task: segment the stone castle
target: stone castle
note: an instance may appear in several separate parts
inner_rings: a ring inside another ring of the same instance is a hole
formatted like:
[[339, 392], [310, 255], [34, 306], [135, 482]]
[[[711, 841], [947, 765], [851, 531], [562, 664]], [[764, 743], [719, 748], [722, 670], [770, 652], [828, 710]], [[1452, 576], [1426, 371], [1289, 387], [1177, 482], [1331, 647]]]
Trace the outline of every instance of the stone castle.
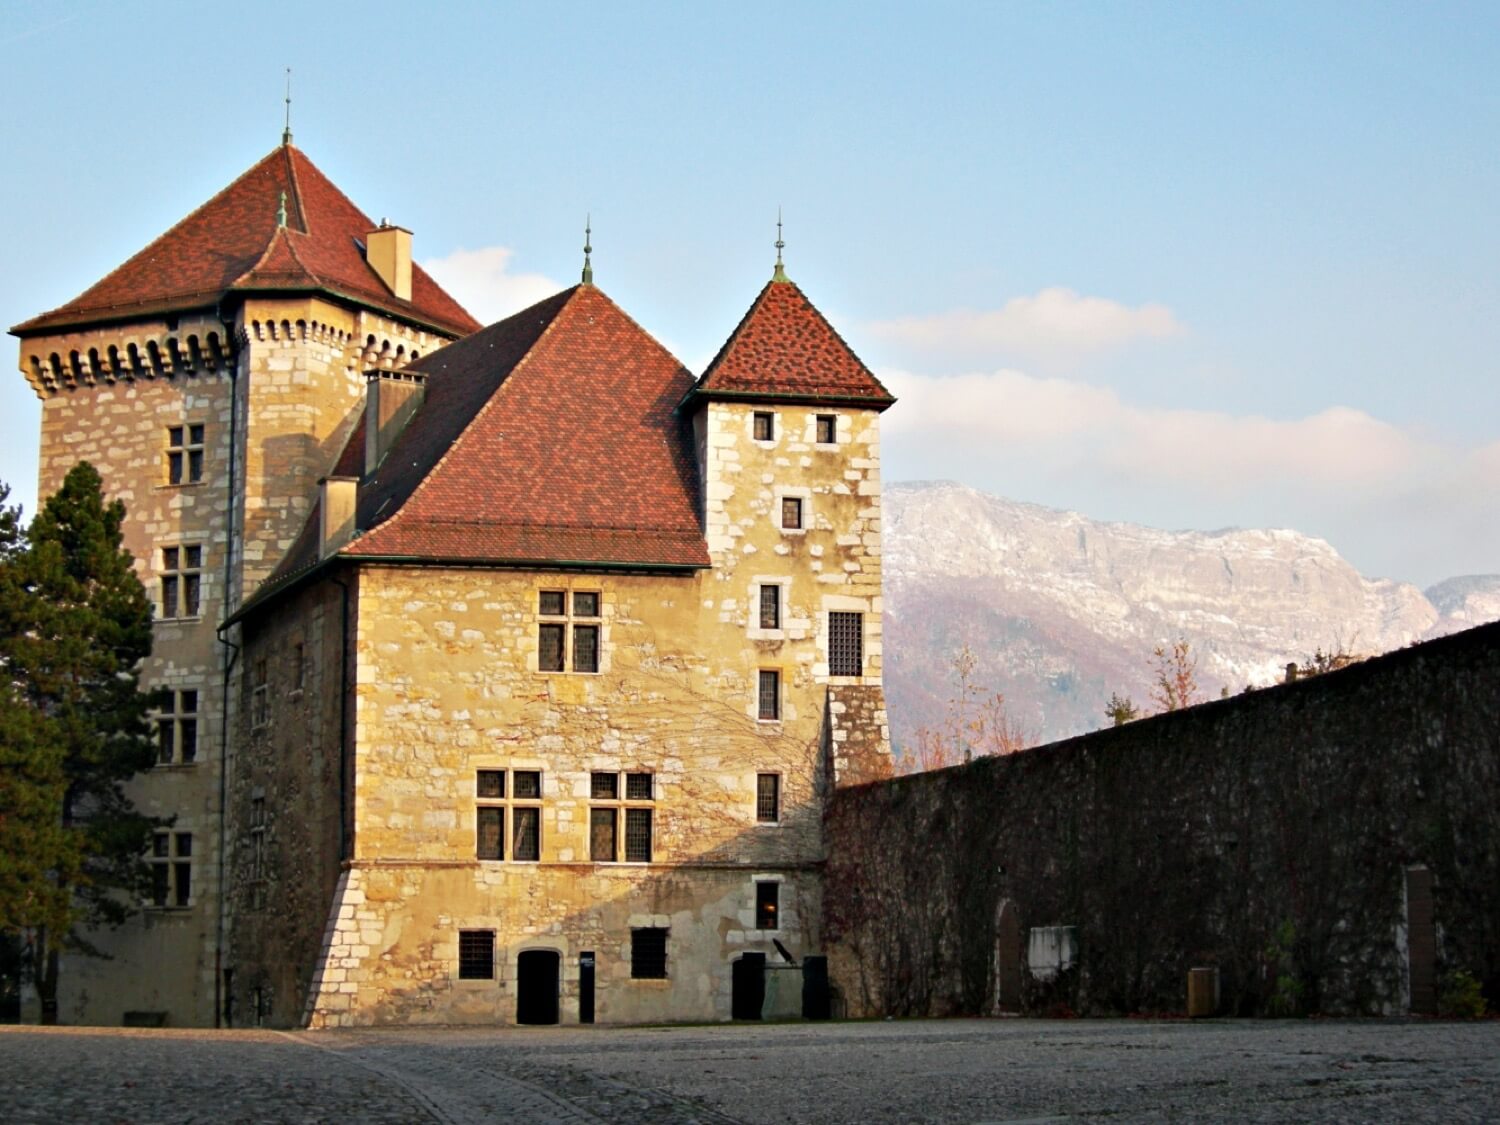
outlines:
[[705, 372], [696, 378], [583, 274], [583, 283], [483, 329], [413, 261], [411, 232], [366, 218], [287, 138], [226, 189], [73, 301], [15, 327], [22, 370], [42, 402], [40, 494], [49, 495], [76, 461], [90, 460], [128, 510], [126, 541], [156, 607], [155, 646], [143, 683], [171, 694], [158, 719], [160, 762], [132, 785], [138, 808], [168, 821], [153, 844], [154, 893], [124, 928], [91, 936], [111, 959], [68, 958], [61, 976], [63, 1022], [308, 1025], [706, 1020], [800, 1012], [806, 959], [820, 954], [824, 809], [836, 785], [888, 773], [889, 748], [881, 684], [880, 415], [894, 401], [780, 267]]

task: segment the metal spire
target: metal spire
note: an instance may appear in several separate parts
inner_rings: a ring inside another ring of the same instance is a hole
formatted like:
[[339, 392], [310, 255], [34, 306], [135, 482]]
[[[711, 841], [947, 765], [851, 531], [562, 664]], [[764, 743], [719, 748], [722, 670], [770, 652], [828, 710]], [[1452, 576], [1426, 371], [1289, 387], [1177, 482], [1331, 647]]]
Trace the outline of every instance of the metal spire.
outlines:
[[782, 252], [784, 248], [782, 215], [780, 206], [778, 206], [777, 230], [778, 236], [774, 245], [777, 252], [772, 281], [784, 282], [789, 280], [784, 270], [782, 256]]
[[285, 123], [284, 130], [282, 136], [282, 146], [289, 146], [292, 142], [292, 132], [290, 128], [290, 111], [291, 99], [290, 95], [291, 85], [291, 68], [286, 67]]
[[584, 248], [585, 258], [581, 279], [583, 284], [590, 286], [593, 282], [593, 272], [591, 262], [591, 215], [586, 217], [586, 234]]

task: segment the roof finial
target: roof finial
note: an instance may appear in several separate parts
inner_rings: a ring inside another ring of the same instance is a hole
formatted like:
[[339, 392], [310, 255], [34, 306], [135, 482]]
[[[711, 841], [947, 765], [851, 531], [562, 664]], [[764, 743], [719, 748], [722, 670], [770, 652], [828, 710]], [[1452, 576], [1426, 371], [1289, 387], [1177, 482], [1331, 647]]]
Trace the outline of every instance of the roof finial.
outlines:
[[778, 205], [778, 215], [777, 224], [778, 236], [774, 245], [777, 252], [772, 281], [784, 282], [789, 280], [784, 270], [782, 256], [782, 251], [785, 245], [783, 238], [783, 228], [781, 207]]
[[593, 284], [593, 272], [591, 262], [591, 215], [587, 215], [586, 220], [586, 233], [584, 249], [585, 259], [582, 274], [582, 284], [589, 285]]
[[291, 83], [291, 67], [286, 67], [285, 124], [282, 140], [283, 146], [290, 146], [292, 142], [292, 132], [290, 128], [290, 111], [291, 99], [290, 95]]
[[280, 192], [279, 203], [276, 216], [278, 228], [285, 228], [287, 224], [287, 194], [284, 190]]

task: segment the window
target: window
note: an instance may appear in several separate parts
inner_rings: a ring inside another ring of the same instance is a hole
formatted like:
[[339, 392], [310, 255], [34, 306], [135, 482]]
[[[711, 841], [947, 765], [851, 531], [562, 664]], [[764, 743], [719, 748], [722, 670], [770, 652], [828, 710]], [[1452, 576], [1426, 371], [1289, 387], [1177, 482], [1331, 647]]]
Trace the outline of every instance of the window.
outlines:
[[189, 906], [191, 901], [191, 875], [192, 833], [160, 831], [154, 834], [150, 859], [152, 871], [152, 905], [160, 908]]
[[157, 721], [158, 747], [158, 762], [163, 765], [190, 764], [196, 760], [198, 723], [198, 693], [195, 689], [169, 692], [168, 710], [162, 713]]
[[772, 721], [781, 719], [780, 678], [780, 671], [761, 669], [758, 674], [758, 698], [757, 719], [764, 721]]
[[780, 802], [781, 798], [780, 787], [781, 777], [776, 773], [762, 773], [757, 776], [756, 818], [759, 823], [776, 823], [780, 821]]
[[[619, 774], [611, 771], [595, 771], [590, 776], [590, 857], [593, 862], [614, 862], [651, 863], [654, 813], [654, 775], [649, 772], [628, 772], [624, 774], [623, 801]], [[624, 822], [623, 857], [620, 848], [620, 825], [622, 814]]]
[[753, 413], [753, 438], [758, 441], [774, 441], [775, 435], [774, 414], [770, 412], [762, 412], [758, 411]]
[[781, 628], [781, 586], [774, 584], [764, 584], [759, 586], [759, 628], [773, 630]]
[[596, 591], [572, 591], [544, 590], [539, 593], [538, 616], [562, 618], [557, 621], [541, 621], [538, 626], [538, 671], [559, 672], [567, 670], [584, 673], [599, 672], [600, 646], [600, 594]]
[[264, 656], [257, 656], [253, 661], [251, 667], [251, 685], [250, 714], [252, 730], [259, 730], [269, 725], [269, 698], [268, 659]]
[[492, 930], [460, 930], [459, 935], [459, 979], [494, 979], [494, 954], [495, 936]]
[[250, 861], [251, 901], [252, 909], [259, 910], [264, 908], [266, 898], [265, 877], [265, 852], [266, 818], [264, 797], [254, 797], [251, 802], [250, 823], [250, 840], [251, 852]]
[[831, 414], [817, 414], [816, 419], [816, 443], [821, 444], [836, 444], [837, 422], [836, 416]]
[[476, 772], [476, 857], [483, 860], [505, 860], [506, 818], [510, 818], [510, 858], [515, 861], [537, 861], [540, 857], [541, 772], [534, 770], [509, 770], [509, 788], [505, 769], [483, 769]]
[[803, 500], [799, 497], [783, 497], [781, 501], [781, 528], [786, 529], [796, 530], [803, 528]]
[[829, 612], [829, 674], [833, 676], [859, 676], [863, 674], [862, 612]]
[[168, 428], [167, 457], [167, 470], [168, 482], [172, 485], [201, 482], [203, 469], [205, 427], [202, 423]]
[[758, 882], [754, 885], [756, 890], [755, 913], [755, 927], [760, 930], [773, 930], [778, 928], [779, 900], [779, 884], [775, 882]]
[[667, 953], [666, 946], [669, 930], [665, 928], [636, 928], [631, 930], [631, 976], [635, 979], [667, 979]]
[[162, 548], [161, 606], [163, 618], [197, 617], [200, 609], [201, 577], [203, 550], [201, 545], [190, 544]]

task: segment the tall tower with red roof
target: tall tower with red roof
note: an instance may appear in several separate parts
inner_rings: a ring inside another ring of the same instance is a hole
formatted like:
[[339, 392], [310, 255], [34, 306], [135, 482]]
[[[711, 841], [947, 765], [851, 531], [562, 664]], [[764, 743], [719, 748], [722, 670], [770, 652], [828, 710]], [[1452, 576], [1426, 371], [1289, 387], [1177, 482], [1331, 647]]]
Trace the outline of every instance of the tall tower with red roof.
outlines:
[[119, 931], [95, 938], [113, 960], [73, 959], [62, 974], [61, 1018], [110, 1024], [165, 1012], [172, 1023], [212, 1024], [220, 1016], [220, 785], [226, 750], [220, 737], [247, 670], [215, 633], [219, 624], [283, 559], [362, 411], [367, 371], [403, 366], [479, 325], [411, 259], [411, 233], [367, 217], [285, 136], [284, 142], [210, 200], [76, 298], [11, 329], [20, 340], [20, 368], [42, 402], [40, 495], [48, 495], [77, 460], [89, 460], [100, 470], [109, 493], [127, 504], [126, 544], [156, 605], [154, 654], [142, 680], [171, 694], [160, 721], [160, 764], [133, 785], [141, 811], [176, 820], [155, 842], [156, 888], [144, 911]]

